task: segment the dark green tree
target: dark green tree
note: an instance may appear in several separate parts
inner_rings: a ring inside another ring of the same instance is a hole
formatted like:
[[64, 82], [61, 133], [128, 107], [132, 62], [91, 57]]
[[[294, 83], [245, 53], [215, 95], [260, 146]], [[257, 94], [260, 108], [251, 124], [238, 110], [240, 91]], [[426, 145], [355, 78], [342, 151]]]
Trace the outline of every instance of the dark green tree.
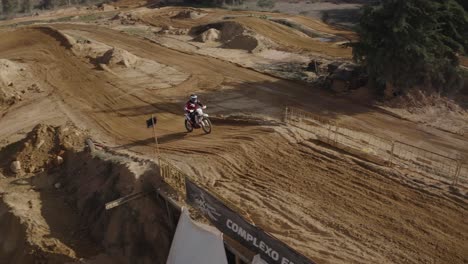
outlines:
[[440, 92], [445, 92], [457, 86], [459, 60], [458, 55], [468, 51], [468, 17], [466, 11], [454, 0], [383, 0], [380, 5], [365, 7], [358, 29], [359, 42], [352, 45], [355, 60], [365, 65], [367, 69], [371, 83], [381, 88], [390, 83], [404, 92], [418, 85], [435, 88]]
[[14, 14], [17, 10], [18, 5], [18, 1], [16, 0], [1, 0], [3, 12], [5, 14]]
[[455, 0], [466, 10], [464, 11], [468, 11], [468, 1], [464, 0]]
[[31, 13], [32, 9], [32, 0], [23, 0], [22, 5], [22, 12], [25, 13]]

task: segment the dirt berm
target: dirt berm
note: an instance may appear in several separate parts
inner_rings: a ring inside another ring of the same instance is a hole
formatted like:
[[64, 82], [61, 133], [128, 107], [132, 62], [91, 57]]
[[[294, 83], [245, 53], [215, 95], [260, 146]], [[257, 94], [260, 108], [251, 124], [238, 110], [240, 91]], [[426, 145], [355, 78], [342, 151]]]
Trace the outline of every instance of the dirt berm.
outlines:
[[[105, 210], [104, 204], [129, 194], [149, 189], [159, 183], [153, 163], [124, 155], [111, 154], [97, 150], [91, 153], [84, 147], [86, 134], [72, 127], [53, 127], [40, 125], [27, 135], [25, 139], [0, 149], [1, 166], [0, 181], [0, 263], [82, 263], [83, 258], [91, 263], [165, 263], [173, 233], [170, 227], [162, 202], [150, 195], [109, 210]], [[20, 160], [22, 168], [30, 168], [34, 165], [34, 170], [28, 169], [16, 175], [9, 171], [8, 163], [13, 160]], [[58, 154], [63, 159], [63, 163], [57, 161]]]
[[172, 16], [172, 19], [197, 19], [202, 17], [206, 15], [206, 14], [199, 11], [200, 10], [192, 9], [186, 9], [188, 10], [183, 10], [179, 11], [176, 15]]
[[257, 52], [262, 50], [266, 46], [265, 42], [269, 42], [265, 38], [247, 29], [239, 23], [231, 21], [224, 22], [220, 22], [203, 25], [194, 27], [189, 31], [189, 35], [193, 36], [195, 41], [200, 41], [204, 39], [203, 34], [211, 29], [215, 29], [219, 31], [219, 40], [221, 43], [221, 48], [234, 49], [238, 49], [245, 50], [251, 52]]

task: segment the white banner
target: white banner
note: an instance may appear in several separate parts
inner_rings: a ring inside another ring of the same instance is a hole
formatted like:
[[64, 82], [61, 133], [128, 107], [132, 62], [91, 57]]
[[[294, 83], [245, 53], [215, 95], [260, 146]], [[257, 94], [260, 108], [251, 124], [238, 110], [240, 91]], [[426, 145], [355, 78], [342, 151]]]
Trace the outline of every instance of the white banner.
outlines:
[[167, 261], [167, 264], [227, 264], [227, 260], [223, 240], [222, 233], [216, 228], [192, 221], [186, 208], [182, 208], [181, 216], [180, 216]]

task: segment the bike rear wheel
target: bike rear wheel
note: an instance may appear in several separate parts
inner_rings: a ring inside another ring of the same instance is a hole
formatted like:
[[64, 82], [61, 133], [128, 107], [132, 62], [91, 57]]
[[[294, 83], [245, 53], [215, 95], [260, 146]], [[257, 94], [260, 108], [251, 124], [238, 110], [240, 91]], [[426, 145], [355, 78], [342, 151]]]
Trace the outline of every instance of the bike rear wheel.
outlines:
[[185, 120], [185, 127], [187, 131], [188, 133], [189, 131], [189, 133], [193, 131], [193, 127], [191, 123], [187, 120]]

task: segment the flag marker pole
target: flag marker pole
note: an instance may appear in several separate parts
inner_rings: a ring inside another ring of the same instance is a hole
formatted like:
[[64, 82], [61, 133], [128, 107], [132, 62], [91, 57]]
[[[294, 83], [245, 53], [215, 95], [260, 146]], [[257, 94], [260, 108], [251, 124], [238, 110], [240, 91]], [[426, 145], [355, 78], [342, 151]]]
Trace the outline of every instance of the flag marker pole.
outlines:
[[[155, 114], [152, 114], [151, 119], [153, 131], [154, 141], [155, 139], [156, 150], [158, 163], [160, 172], [160, 176], [162, 177], [161, 157], [159, 147], [158, 141], [156, 133], [155, 125], [154, 120], [155, 120], [154, 115]], [[153, 147], [153, 151], [154, 153], [154, 149]]]

